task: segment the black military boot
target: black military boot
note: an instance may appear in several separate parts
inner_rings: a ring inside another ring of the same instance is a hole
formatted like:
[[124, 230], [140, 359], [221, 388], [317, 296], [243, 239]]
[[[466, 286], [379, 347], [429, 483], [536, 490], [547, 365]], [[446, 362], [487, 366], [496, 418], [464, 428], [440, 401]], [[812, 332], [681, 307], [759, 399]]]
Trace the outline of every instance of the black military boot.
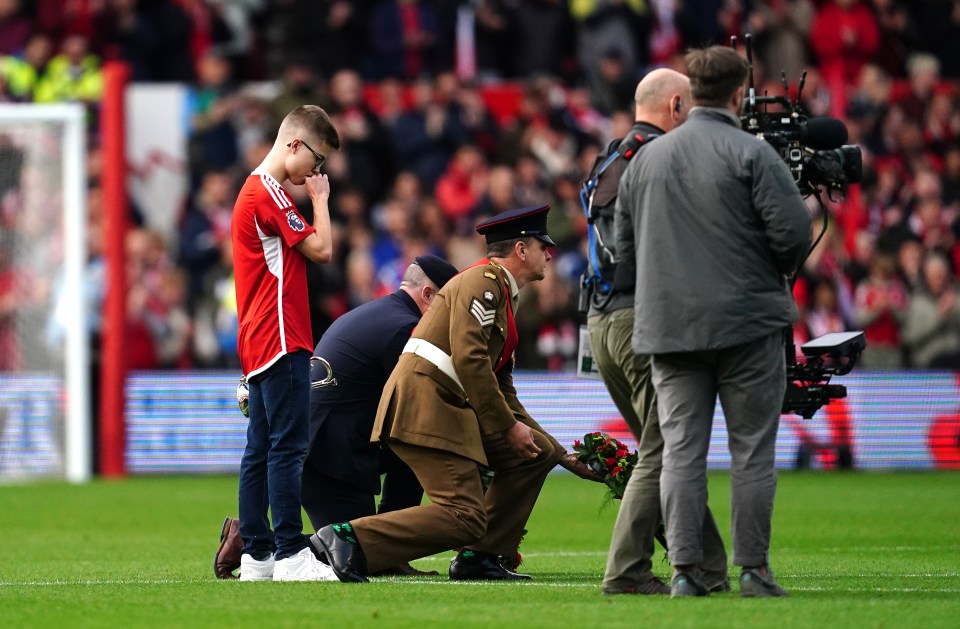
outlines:
[[497, 555], [466, 549], [462, 549], [451, 563], [449, 571], [450, 580], [530, 580], [531, 576], [510, 571], [501, 566]]

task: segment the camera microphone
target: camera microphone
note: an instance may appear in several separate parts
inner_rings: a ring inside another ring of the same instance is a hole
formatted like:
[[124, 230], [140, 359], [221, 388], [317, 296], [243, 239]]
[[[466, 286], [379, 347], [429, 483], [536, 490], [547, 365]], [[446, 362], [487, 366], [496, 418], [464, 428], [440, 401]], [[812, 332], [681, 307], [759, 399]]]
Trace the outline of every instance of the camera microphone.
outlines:
[[814, 150], [830, 150], [839, 148], [847, 142], [848, 132], [844, 123], [839, 119], [828, 117], [816, 117], [800, 123], [800, 143]]

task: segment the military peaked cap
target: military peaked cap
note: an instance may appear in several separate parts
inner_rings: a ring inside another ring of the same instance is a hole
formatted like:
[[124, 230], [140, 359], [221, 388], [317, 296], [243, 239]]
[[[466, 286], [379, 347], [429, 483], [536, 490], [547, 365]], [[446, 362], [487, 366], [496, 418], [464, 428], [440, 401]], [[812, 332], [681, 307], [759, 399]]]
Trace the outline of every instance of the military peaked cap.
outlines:
[[476, 226], [476, 231], [480, 234], [485, 236], [487, 243], [530, 237], [535, 237], [550, 246], [557, 246], [547, 233], [547, 214], [550, 209], [550, 205], [526, 207], [505, 211]]

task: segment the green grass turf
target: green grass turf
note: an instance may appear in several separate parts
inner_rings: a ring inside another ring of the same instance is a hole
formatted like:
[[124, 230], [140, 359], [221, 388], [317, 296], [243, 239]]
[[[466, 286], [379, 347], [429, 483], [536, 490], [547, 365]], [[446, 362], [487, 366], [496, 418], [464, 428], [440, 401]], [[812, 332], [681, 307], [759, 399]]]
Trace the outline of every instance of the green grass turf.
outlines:
[[[960, 619], [960, 475], [925, 473], [872, 474], [782, 473], [775, 512], [772, 562], [782, 585], [793, 593], [789, 599], [741, 600], [735, 593], [694, 600], [631, 596], [603, 597], [599, 587], [616, 504], [601, 509], [602, 488], [565, 474], [551, 475], [528, 527], [530, 531], [521, 549], [534, 581], [521, 584], [452, 584], [444, 574], [450, 553], [414, 562], [419, 568], [438, 568], [444, 576], [414, 579], [392, 578], [368, 584], [250, 583], [216, 581], [212, 575], [212, 560], [223, 516], [235, 513], [236, 479], [220, 477], [154, 478], [95, 482], [86, 486], [47, 484], [0, 487], [0, 620], [2, 627], [446, 627], [595, 627], [605, 629], [625, 627], [957, 627]], [[711, 474], [711, 504], [729, 541], [728, 475]], [[670, 568], [657, 557], [656, 572], [666, 577]]]

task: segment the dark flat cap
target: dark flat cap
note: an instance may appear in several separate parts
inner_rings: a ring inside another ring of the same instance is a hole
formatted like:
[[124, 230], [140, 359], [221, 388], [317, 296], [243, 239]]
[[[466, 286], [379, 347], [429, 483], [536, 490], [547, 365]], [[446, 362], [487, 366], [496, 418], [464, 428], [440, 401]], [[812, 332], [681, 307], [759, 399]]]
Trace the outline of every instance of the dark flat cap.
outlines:
[[414, 263], [420, 267], [428, 278], [440, 289], [453, 277], [458, 273], [458, 269], [442, 258], [431, 255], [422, 255], [415, 258]]
[[547, 233], [547, 214], [550, 209], [550, 205], [526, 207], [505, 211], [476, 226], [476, 231], [480, 234], [485, 236], [487, 243], [530, 237], [535, 237], [550, 246], [557, 246]]

